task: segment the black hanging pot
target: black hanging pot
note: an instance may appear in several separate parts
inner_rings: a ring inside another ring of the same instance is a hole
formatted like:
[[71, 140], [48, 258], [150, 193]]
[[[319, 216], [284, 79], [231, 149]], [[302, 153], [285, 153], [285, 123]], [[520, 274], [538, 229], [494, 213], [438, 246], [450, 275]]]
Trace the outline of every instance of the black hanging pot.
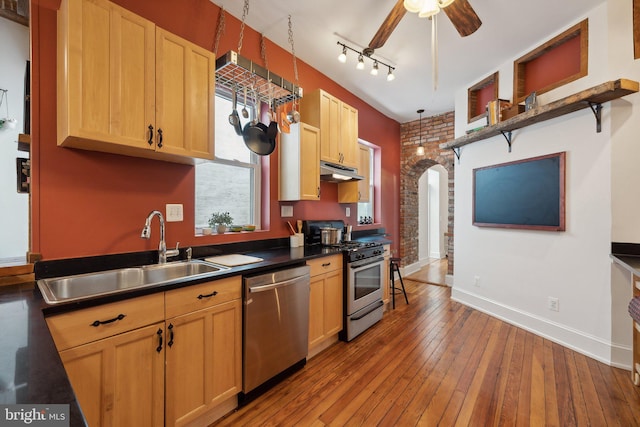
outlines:
[[268, 126], [260, 122], [254, 123], [249, 121], [245, 126], [242, 133], [245, 144], [249, 150], [259, 155], [269, 155], [275, 150], [275, 139], [271, 140], [268, 137]]

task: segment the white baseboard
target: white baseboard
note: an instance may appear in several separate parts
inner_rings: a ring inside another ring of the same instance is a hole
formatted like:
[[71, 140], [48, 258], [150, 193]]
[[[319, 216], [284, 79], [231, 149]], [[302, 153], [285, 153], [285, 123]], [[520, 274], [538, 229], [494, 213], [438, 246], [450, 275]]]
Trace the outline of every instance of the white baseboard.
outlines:
[[622, 369], [631, 370], [632, 358], [632, 348], [629, 346], [617, 344], [541, 317], [530, 313], [525, 312], [464, 290], [453, 287], [451, 294], [452, 300], [468, 306], [564, 346], [608, 365]]

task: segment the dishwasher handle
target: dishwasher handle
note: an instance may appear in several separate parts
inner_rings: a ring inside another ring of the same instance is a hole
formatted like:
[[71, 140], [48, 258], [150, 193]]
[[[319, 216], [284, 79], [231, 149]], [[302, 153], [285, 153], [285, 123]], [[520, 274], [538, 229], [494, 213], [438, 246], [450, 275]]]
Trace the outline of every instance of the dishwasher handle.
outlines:
[[283, 287], [292, 285], [305, 279], [309, 278], [308, 274], [303, 276], [300, 276], [287, 280], [275, 283], [265, 284], [267, 285], [253, 286], [249, 287], [248, 289], [250, 293], [254, 293], [263, 292]]

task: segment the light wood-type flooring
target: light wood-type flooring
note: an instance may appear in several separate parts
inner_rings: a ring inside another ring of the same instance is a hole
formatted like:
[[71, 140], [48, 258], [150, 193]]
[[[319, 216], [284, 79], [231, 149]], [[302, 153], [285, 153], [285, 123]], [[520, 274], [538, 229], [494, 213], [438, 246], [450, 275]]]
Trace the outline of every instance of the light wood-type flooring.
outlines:
[[451, 300], [450, 288], [404, 279], [410, 300], [407, 306], [402, 297], [396, 299], [396, 309], [386, 313], [383, 320], [350, 343], [339, 342], [310, 360], [306, 366], [255, 400], [219, 421], [215, 426], [329, 426], [640, 426], [640, 389], [632, 384], [629, 371], [613, 368], [569, 349]]

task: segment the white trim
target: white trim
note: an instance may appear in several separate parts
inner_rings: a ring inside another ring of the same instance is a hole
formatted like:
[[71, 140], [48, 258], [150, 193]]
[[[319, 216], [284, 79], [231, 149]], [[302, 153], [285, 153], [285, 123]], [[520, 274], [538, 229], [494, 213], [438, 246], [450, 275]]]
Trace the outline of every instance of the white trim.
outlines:
[[614, 343], [569, 327], [512, 307], [507, 306], [496, 301], [453, 287], [450, 299], [473, 308], [564, 346], [608, 365], [622, 369], [631, 370], [632, 347]]

